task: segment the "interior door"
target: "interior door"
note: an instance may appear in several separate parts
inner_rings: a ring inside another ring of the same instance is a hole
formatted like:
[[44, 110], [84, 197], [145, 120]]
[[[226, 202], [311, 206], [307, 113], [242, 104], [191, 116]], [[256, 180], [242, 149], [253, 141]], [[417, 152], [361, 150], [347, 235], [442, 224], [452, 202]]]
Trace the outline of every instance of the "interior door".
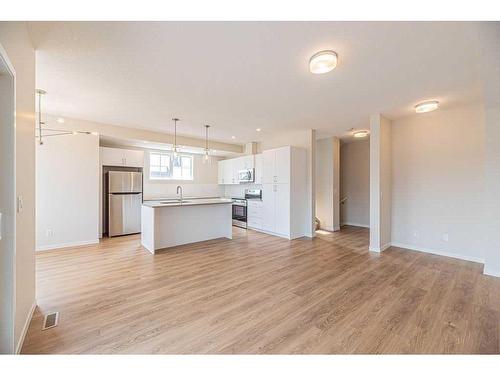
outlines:
[[262, 229], [271, 232], [275, 232], [275, 194], [274, 190], [275, 184], [263, 184], [262, 195]]
[[275, 182], [275, 166], [276, 162], [275, 157], [275, 150], [267, 150], [262, 153], [262, 184], [271, 184]]
[[286, 236], [290, 235], [290, 184], [275, 184], [275, 233], [280, 234]]

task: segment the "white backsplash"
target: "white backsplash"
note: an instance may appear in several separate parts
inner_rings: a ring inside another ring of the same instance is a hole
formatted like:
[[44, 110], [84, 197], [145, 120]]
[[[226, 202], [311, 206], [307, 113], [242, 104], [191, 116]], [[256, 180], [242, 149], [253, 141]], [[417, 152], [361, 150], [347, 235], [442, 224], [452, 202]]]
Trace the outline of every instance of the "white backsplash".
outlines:
[[262, 185], [260, 184], [240, 184], [238, 185], [224, 185], [224, 196], [233, 198], [239, 197], [243, 198], [245, 194], [245, 189], [262, 189]]

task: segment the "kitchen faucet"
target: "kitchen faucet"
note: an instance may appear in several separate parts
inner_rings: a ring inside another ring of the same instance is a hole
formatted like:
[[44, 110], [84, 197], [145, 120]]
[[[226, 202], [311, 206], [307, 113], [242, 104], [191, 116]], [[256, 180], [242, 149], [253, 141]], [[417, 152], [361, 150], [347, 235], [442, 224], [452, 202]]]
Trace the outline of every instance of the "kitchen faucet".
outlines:
[[183, 200], [183, 195], [182, 186], [178, 185], [180, 186], [177, 186], [177, 190], [176, 191], [177, 195], [179, 195], [179, 190], [180, 192], [180, 200], [181, 204]]

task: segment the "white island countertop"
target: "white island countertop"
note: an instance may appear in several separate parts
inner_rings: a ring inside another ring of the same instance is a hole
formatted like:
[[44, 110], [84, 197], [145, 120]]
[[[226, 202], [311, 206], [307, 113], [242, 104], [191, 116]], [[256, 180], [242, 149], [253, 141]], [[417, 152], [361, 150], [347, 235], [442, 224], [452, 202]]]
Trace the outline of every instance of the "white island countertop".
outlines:
[[187, 198], [182, 200], [182, 202], [178, 199], [153, 200], [149, 201], [144, 201], [143, 206], [154, 208], [167, 207], [192, 206], [199, 205], [222, 204], [228, 204], [232, 203], [232, 200], [227, 198]]

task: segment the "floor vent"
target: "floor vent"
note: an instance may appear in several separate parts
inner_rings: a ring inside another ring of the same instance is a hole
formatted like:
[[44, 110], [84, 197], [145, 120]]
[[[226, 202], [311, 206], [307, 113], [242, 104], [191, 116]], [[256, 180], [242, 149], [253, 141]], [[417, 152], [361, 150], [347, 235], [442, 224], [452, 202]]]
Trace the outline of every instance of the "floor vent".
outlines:
[[45, 330], [57, 326], [59, 317], [59, 312], [55, 312], [53, 313], [52, 313], [45, 315], [43, 323], [42, 330]]

